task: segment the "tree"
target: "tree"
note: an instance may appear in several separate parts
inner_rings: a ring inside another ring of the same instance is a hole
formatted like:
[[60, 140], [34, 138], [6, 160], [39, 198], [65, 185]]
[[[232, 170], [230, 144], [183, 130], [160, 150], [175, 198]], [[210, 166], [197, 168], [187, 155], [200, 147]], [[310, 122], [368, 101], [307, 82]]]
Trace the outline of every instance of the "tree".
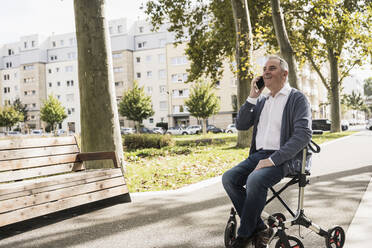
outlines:
[[283, 57], [287, 61], [289, 68], [288, 79], [291, 86], [298, 89], [298, 84], [299, 80], [297, 72], [297, 64], [292, 46], [288, 37], [287, 30], [285, 24], [284, 17], [280, 5], [280, 0], [271, 0], [272, 16], [276, 37], [278, 43], [280, 48], [280, 51]]
[[119, 114], [125, 117], [136, 122], [136, 129], [138, 133], [139, 127], [143, 120], [153, 115], [154, 113], [151, 102], [151, 97], [145, 95], [143, 87], [139, 87], [137, 82], [135, 81], [132, 89], [124, 92], [123, 96], [119, 104]]
[[[250, 91], [250, 83], [253, 77], [253, 68], [251, 60], [254, 47], [253, 37], [255, 37], [253, 28], [262, 10], [267, 9], [269, 5], [267, 1], [251, 0], [213, 0], [208, 2], [200, 0], [196, 1], [192, 0], [151, 0], [147, 2], [145, 12], [150, 18], [151, 23], [156, 31], [162, 25], [167, 23], [169, 32], [174, 32], [176, 39], [180, 42], [188, 39], [188, 44], [185, 52], [191, 62], [188, 72], [188, 82], [192, 82], [204, 76], [211, 78], [213, 82], [217, 81], [222, 75], [223, 62], [228, 59], [231, 61], [235, 60], [234, 71], [236, 72], [238, 84], [237, 96], [239, 108], [244, 103]], [[250, 138], [251, 131], [239, 131], [237, 146], [242, 147], [247, 147], [250, 143]]]
[[185, 105], [186, 105], [190, 114], [198, 119], [201, 118], [203, 121], [203, 134], [206, 134], [206, 124], [207, 118], [213, 115], [217, 114], [220, 108], [219, 99], [215, 95], [213, 91], [213, 86], [205, 82], [199, 81], [192, 87], [189, 98], [185, 101]]
[[51, 126], [52, 130], [56, 130], [56, 128], [57, 124], [62, 123], [64, 119], [68, 118], [67, 117], [67, 113], [66, 115], [65, 109], [61, 104], [53, 95], [49, 95], [48, 99], [45, 101], [41, 109], [40, 110], [40, 116], [41, 120], [47, 123]]
[[[79, 83], [81, 119], [81, 149], [83, 152], [106, 151], [115, 151], [118, 157], [120, 165], [123, 166], [124, 161], [122, 140], [120, 132], [119, 122], [113, 77], [112, 64], [112, 58], [108, 30], [107, 20], [105, 16], [105, 0], [74, 0], [75, 21], [78, 53], [78, 73]], [[111, 161], [88, 161], [85, 165], [89, 168], [100, 168], [104, 167], [108, 168], [112, 167]]]
[[370, 77], [366, 79], [365, 78], [363, 87], [364, 89], [364, 94], [367, 96], [371, 96], [372, 94], [372, 77]]
[[[349, 0], [342, 1], [326, 0], [301, 0], [293, 3], [297, 5], [296, 11], [289, 12], [291, 21], [291, 33], [292, 41], [297, 45], [295, 49], [299, 57], [306, 58], [310, 63], [319, 76], [323, 84], [327, 90], [331, 101], [331, 117], [332, 121], [331, 132], [338, 132], [341, 130], [340, 109], [340, 93], [343, 79], [348, 76], [351, 69], [356, 65], [360, 65], [372, 51], [372, 38], [370, 27], [372, 16], [372, 9], [369, 1]], [[329, 76], [326, 75], [324, 68], [329, 68]]]
[[5, 106], [4, 108], [0, 109], [0, 126], [5, 127], [6, 127], [8, 131], [13, 126], [17, 123], [21, 121], [23, 121], [23, 114], [15, 109], [14, 107], [10, 106]]
[[24, 117], [23, 122], [26, 122], [28, 119], [28, 112], [29, 112], [27, 108], [28, 107], [24, 105], [18, 97], [13, 103], [12, 105], [14, 108], [16, 110], [21, 113]]

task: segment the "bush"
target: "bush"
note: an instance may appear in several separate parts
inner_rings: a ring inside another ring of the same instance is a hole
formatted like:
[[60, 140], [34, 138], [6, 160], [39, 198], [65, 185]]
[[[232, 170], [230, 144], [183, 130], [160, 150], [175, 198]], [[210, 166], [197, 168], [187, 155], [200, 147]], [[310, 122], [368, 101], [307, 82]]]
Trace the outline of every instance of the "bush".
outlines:
[[176, 141], [176, 145], [181, 146], [194, 146], [205, 145], [203, 146], [214, 144], [218, 145], [219, 144], [224, 144], [227, 142], [236, 141], [236, 137], [225, 137], [221, 138], [204, 138], [200, 139], [184, 140], [178, 140]]
[[131, 135], [127, 135], [123, 136], [124, 141], [124, 145], [126, 148], [130, 150], [148, 148], [160, 148], [172, 145], [174, 143], [173, 142], [171, 137], [167, 135], [153, 134], [129, 134]]

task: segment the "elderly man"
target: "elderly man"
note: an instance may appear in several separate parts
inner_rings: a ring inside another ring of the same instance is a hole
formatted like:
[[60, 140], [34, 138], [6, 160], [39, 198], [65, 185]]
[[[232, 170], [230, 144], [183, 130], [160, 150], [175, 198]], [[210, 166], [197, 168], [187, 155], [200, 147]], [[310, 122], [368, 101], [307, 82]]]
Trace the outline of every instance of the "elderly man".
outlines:
[[[287, 82], [288, 70], [288, 63], [278, 56], [269, 56], [263, 70], [264, 87], [259, 90], [256, 84], [260, 77], [252, 80], [250, 94], [247, 101], [240, 107], [236, 123], [237, 130], [247, 130], [253, 126], [253, 134], [249, 157], [233, 168], [224, 173], [222, 180], [223, 185], [240, 217], [240, 226], [238, 230], [238, 236], [232, 243], [232, 248], [244, 248], [252, 242], [256, 248], [266, 247], [268, 241], [274, 231], [265, 225], [261, 218], [261, 214], [265, 206], [268, 188], [276, 184], [287, 175], [289, 170], [287, 162], [292, 159], [301, 157], [301, 150], [310, 142], [312, 133], [311, 128], [311, 115], [309, 103], [304, 95], [299, 91], [290, 87]], [[260, 95], [266, 86], [271, 92], [266, 96]]]

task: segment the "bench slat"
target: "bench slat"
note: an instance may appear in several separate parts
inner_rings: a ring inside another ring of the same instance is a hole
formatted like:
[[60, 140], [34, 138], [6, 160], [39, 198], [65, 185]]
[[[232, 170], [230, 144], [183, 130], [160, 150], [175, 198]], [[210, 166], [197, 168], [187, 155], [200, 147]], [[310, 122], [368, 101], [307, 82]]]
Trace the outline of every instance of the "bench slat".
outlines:
[[5, 160], [11, 160], [29, 158], [48, 156], [55, 155], [67, 154], [78, 153], [79, 151], [78, 147], [75, 143], [75, 145], [60, 146], [52, 147], [32, 148], [28, 149], [12, 150], [4, 150], [0, 151], [0, 161]]
[[58, 137], [28, 138], [27, 139], [23, 138], [17, 138], [4, 140], [0, 140], [0, 150], [15, 149], [20, 149], [38, 147], [56, 146], [63, 145], [69, 145], [76, 144], [76, 141], [74, 136], [68, 136], [64, 137]]
[[101, 169], [97, 170], [93, 170], [77, 172], [68, 174], [60, 175], [55, 176], [46, 178], [40, 178], [31, 180], [27, 180], [23, 181], [4, 184], [0, 184], [0, 200], [12, 198], [11, 194], [16, 194], [20, 195], [31, 194], [35, 192], [42, 192], [43, 188], [52, 187], [57, 187], [60, 185], [71, 183], [78, 183], [81, 181], [87, 181], [100, 180], [101, 177], [113, 177], [121, 175], [122, 177], [122, 173], [120, 169]]
[[35, 168], [34, 168], [22, 170], [9, 171], [1, 173], [0, 176], [0, 182], [6, 182], [15, 180], [19, 180], [36, 177], [51, 175], [67, 172], [71, 172], [73, 167], [74, 167], [74, 164], [70, 163], [68, 164], [62, 164], [58, 165]]
[[48, 202], [62, 199], [78, 195], [80, 195], [105, 189], [111, 188], [123, 185], [125, 185], [124, 177], [117, 177], [115, 178], [110, 178], [105, 180], [97, 181], [99, 182], [86, 183], [65, 188], [44, 192], [22, 197], [15, 198], [3, 201], [0, 202], [0, 213], [4, 213], [6, 212], [29, 207], [35, 205], [39, 205]]
[[92, 202], [128, 193], [128, 189], [126, 185], [117, 187], [103, 190], [95, 192], [88, 194], [80, 195], [64, 199], [57, 201], [18, 210], [2, 214], [0, 220], [0, 226], [4, 226], [13, 223], [36, 217], [44, 215], [73, 207]]
[[44, 157], [32, 158], [31, 160], [30, 158], [13, 160], [2, 161], [1, 163], [0, 172], [2, 171], [6, 171], [20, 169], [24, 169], [49, 165], [61, 164], [66, 163], [71, 163], [75, 162], [77, 157], [77, 153], [75, 154], [59, 155]]

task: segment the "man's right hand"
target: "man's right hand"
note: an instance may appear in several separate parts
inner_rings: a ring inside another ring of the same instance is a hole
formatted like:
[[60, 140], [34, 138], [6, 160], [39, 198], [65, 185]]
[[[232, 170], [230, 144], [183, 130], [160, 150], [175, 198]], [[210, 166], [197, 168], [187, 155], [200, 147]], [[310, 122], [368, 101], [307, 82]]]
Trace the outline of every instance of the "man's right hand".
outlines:
[[254, 98], [255, 98], [259, 97], [262, 92], [263, 91], [265, 87], [263, 87], [259, 90], [257, 87], [256, 83], [260, 78], [261, 77], [258, 77], [254, 78], [251, 82], [251, 87], [249, 97]]

